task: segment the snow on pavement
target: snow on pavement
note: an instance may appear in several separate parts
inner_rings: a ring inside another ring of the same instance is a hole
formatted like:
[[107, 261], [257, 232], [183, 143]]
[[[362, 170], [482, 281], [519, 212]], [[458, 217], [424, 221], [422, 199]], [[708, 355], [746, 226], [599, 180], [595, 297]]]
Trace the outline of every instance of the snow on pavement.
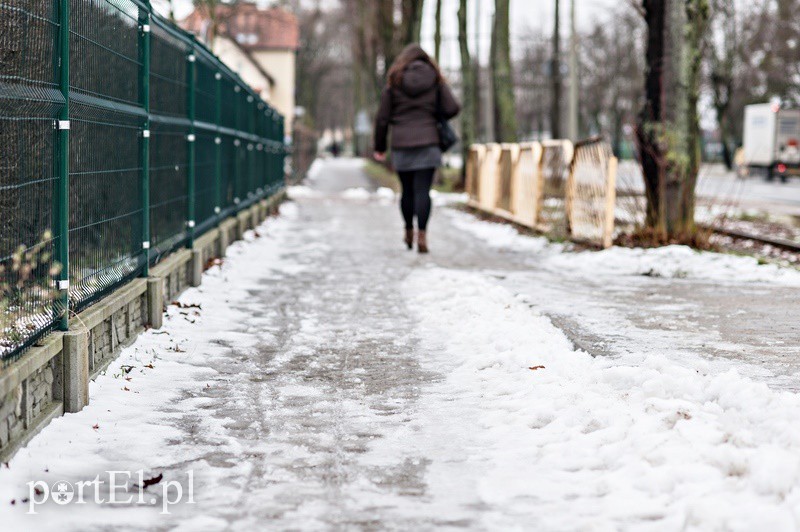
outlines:
[[[446, 349], [429, 364], [448, 375], [439, 392], [440, 400], [426, 406], [434, 421], [425, 430], [443, 423], [460, 427], [464, 467], [478, 472], [478, 492], [487, 508], [505, 508], [514, 512], [484, 524], [491, 529], [511, 529], [514, 523], [541, 530], [616, 530], [630, 527], [640, 530], [795, 530], [800, 522], [800, 430], [795, 421], [800, 413], [798, 395], [773, 391], [732, 371], [721, 374], [704, 374], [663, 357], [632, 355], [614, 360], [594, 357], [574, 349], [561, 332], [523, 301], [476, 273], [436, 269], [414, 273], [407, 282], [427, 341], [445, 343]], [[445, 479], [432, 478], [430, 484], [448, 489]], [[461, 417], [464, 408], [471, 412], [468, 423]]]
[[[169, 310], [164, 330], [144, 332], [91, 386], [91, 404], [81, 412], [56, 419], [0, 472], [0, 515], [7, 530], [223, 530], [437, 529], [504, 530], [797, 530], [800, 526], [800, 398], [741, 375], [733, 361], [722, 370], [699, 353], [676, 356], [643, 348], [608, 357], [595, 357], [576, 348], [542, 311], [534, 295], [512, 290], [480, 259], [499, 256], [497, 263], [525, 271], [507, 257], [527, 256], [551, 275], [566, 268], [587, 274], [604, 267], [589, 253], [567, 253], [563, 246], [521, 236], [457, 212], [441, 211], [434, 220], [434, 253], [427, 258], [401, 249], [398, 215], [387, 191], [371, 192], [352, 161], [340, 160], [316, 167], [312, 186], [292, 188], [296, 201], [231, 248], [224, 263], [207, 271], [201, 287], [187, 290]], [[192, 471], [195, 504], [178, 503], [162, 516], [159, 483], [147, 489], [147, 505], [40, 505], [37, 515], [26, 515], [29, 480], [81, 482], [109, 470], [137, 472], [188, 487], [187, 474]], [[720, 280], [732, 275], [753, 281], [793, 287], [792, 272], [776, 276], [760, 265], [670, 252], [619, 252], [604, 278], [618, 271], [640, 276], [649, 265], [659, 266], [665, 278], [675, 275], [670, 256], [691, 275]], [[341, 190], [331, 183], [343, 175]]]

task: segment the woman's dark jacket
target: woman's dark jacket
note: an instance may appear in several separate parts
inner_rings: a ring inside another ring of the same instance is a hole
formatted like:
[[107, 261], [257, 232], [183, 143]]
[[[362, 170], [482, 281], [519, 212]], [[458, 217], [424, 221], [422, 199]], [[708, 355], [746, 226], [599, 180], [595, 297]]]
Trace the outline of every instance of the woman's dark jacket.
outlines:
[[439, 145], [436, 112], [436, 104], [437, 92], [441, 92], [441, 106], [444, 117], [447, 121], [460, 113], [460, 105], [447, 84], [442, 84], [439, 91], [438, 77], [436, 71], [429, 63], [419, 60], [410, 63], [404, 72], [401, 86], [396, 88], [387, 86], [382, 93], [381, 100], [375, 123], [374, 150], [380, 153], [387, 151], [387, 138], [390, 124], [392, 128], [392, 149], [404, 149]]

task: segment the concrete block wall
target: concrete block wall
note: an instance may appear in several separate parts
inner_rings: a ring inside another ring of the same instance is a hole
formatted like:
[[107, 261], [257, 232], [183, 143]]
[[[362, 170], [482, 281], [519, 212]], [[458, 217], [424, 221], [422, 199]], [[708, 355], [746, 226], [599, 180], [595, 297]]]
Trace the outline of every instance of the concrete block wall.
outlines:
[[88, 382], [104, 371], [122, 348], [132, 343], [146, 327], [160, 328], [164, 309], [188, 287], [199, 284], [203, 268], [212, 258], [224, 256], [225, 249], [248, 229], [255, 227], [277, 208], [286, 197], [283, 192], [268, 200], [264, 200], [221, 222], [218, 228], [208, 232], [197, 239], [193, 249], [185, 249], [173, 253], [151, 269], [149, 278], [136, 279], [119, 288], [70, 320], [70, 331], [51, 333], [17, 360], [0, 368], [0, 461], [6, 461], [56, 416], [81, 410], [89, 401]]

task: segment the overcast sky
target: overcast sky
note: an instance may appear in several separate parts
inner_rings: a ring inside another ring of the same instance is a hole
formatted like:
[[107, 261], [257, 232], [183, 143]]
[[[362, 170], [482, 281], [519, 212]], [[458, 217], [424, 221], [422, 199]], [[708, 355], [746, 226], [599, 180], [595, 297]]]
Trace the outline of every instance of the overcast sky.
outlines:
[[[533, 33], [548, 35], [552, 33], [555, 0], [511, 0], [512, 40], [512, 49], [517, 48]], [[624, 3], [628, 0], [561, 0], [561, 21], [562, 35], [567, 38], [569, 30], [570, 1], [576, 1], [576, 18], [579, 28], [585, 28], [593, 23], [607, 19], [614, 7]], [[473, 51], [478, 50], [483, 61], [488, 55], [490, 36], [491, 17], [494, 9], [494, 0], [470, 0], [470, 25], [471, 47]], [[457, 41], [457, 13], [459, 0], [443, 0], [443, 39], [442, 62], [444, 67], [455, 68], [459, 65], [459, 53]], [[431, 0], [426, 0], [423, 18], [422, 36], [423, 44], [427, 49], [432, 50], [433, 42], [435, 2]], [[191, 10], [192, 0], [175, 0], [178, 19], [186, 16]], [[154, 0], [153, 5], [163, 11], [166, 0]], [[265, 6], [270, 4], [270, 0], [260, 0]]]

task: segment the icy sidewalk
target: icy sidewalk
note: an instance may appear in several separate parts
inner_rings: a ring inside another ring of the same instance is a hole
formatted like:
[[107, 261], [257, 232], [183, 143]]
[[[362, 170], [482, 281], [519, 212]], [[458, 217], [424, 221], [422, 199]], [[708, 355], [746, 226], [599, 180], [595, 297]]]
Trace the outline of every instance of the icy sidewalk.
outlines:
[[[311, 187], [293, 191], [298, 199], [232, 249], [224, 264], [207, 272], [201, 288], [188, 291], [170, 310], [164, 331], [148, 331], [92, 387], [92, 404], [84, 411], [58, 419], [0, 471], [0, 518], [6, 530], [333, 530], [575, 530], [710, 530], [794, 530], [800, 521], [800, 440], [798, 395], [774, 390], [739, 373], [750, 366], [734, 358], [714, 357], [684, 338], [712, 334], [710, 330], [657, 335], [620, 318], [621, 306], [638, 300], [638, 312], [655, 316], [690, 312], [689, 303], [654, 303], [642, 294], [683, 284], [692, 291], [720, 279], [685, 279], [702, 268], [674, 280], [666, 258], [655, 260], [663, 277], [642, 276], [650, 255], [624, 261], [626, 270], [599, 274], [596, 255], [565, 254], [561, 248], [441, 209], [435, 214], [431, 257], [404, 251], [396, 207], [385, 193], [372, 193], [356, 161], [341, 160], [317, 167]], [[138, 471], [162, 481], [146, 489], [145, 505], [42, 505], [27, 516], [28, 481], [87, 481], [108, 471]], [[582, 323], [576, 334], [606, 331], [608, 356], [593, 357], [579, 349], [545, 315], [555, 312]], [[191, 472], [194, 504], [183, 501], [161, 514], [160, 486], [179, 481], [188, 492]], [[735, 263], [757, 289], [771, 296], [792, 283], [769, 284], [771, 273]]]

